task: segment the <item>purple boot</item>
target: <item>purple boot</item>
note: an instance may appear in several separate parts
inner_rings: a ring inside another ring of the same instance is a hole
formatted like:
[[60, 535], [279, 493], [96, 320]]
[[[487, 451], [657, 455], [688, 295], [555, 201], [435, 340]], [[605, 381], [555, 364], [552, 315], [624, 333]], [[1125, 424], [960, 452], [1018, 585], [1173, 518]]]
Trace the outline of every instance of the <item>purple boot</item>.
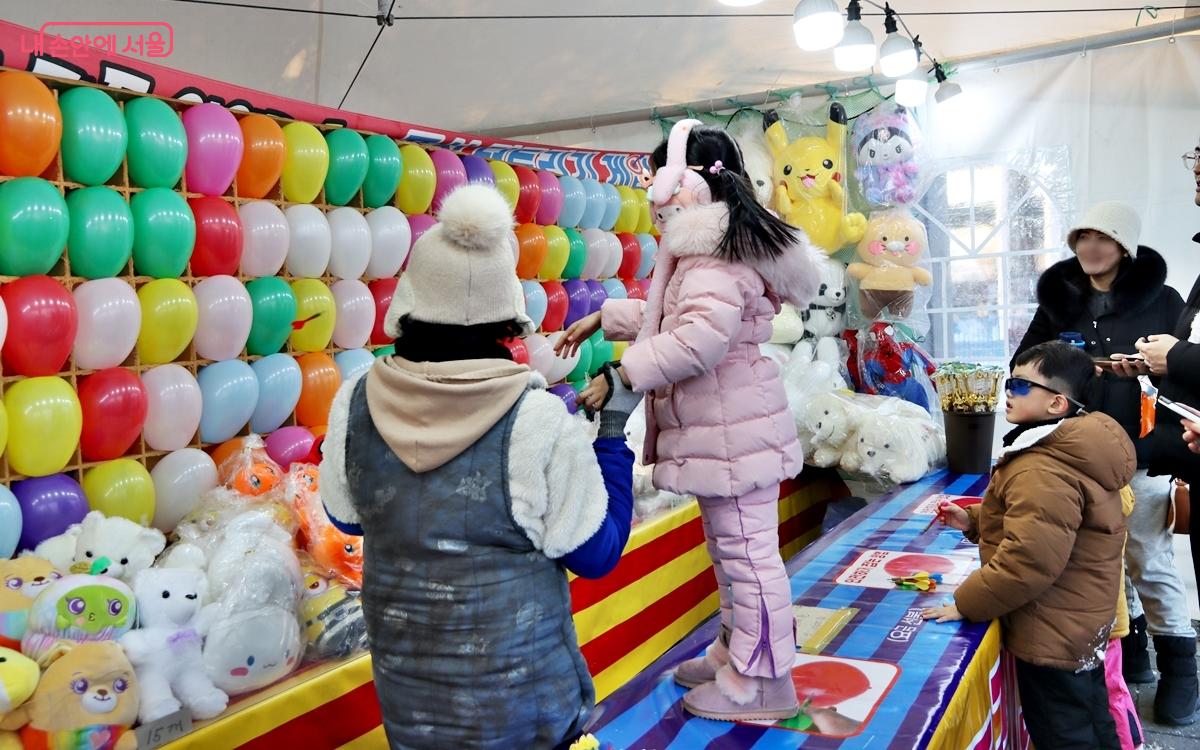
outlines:
[[704, 655], [685, 661], [677, 666], [674, 673], [675, 683], [687, 688], [695, 688], [705, 683], [714, 681], [718, 670], [729, 663], [730, 657], [728, 648], [729, 630], [722, 626], [718, 639], [711, 644]]
[[715, 681], [700, 686], [688, 692], [683, 698], [683, 707], [695, 716], [721, 721], [785, 720], [794, 717], [801, 709], [790, 673], [778, 678], [749, 677], [738, 674], [730, 664], [718, 669]]

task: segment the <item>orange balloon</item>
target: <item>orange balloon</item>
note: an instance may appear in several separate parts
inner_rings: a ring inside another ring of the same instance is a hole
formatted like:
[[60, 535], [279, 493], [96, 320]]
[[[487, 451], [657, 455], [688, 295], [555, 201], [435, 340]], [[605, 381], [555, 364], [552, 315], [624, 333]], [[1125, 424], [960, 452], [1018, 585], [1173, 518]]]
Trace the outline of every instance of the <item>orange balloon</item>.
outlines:
[[12, 176], [37, 176], [43, 173], [53, 160], [58, 150], [62, 132], [62, 114], [53, 93], [33, 74], [22, 71], [0, 71], [0, 173]]
[[302, 374], [302, 387], [300, 397], [295, 411], [297, 420], [301, 426], [312, 427], [327, 424], [331, 404], [341, 383], [341, 376], [334, 359], [327, 354], [318, 352], [305, 354], [297, 358]]
[[282, 128], [270, 117], [260, 114], [249, 114], [239, 121], [244, 141], [244, 152], [237, 174], [237, 188], [239, 197], [259, 199], [265, 197], [277, 183], [281, 175], [286, 155], [286, 148]]
[[308, 428], [310, 432], [314, 437], [318, 437], [327, 434], [327, 425], [321, 425]]
[[223, 485], [228, 483], [232, 475], [239, 466], [229, 460], [238, 455], [242, 449], [245, 438], [238, 437], [217, 445], [211, 452], [211, 456], [218, 470], [218, 479]]
[[529, 223], [518, 226], [516, 232], [519, 248], [519, 258], [517, 268], [517, 276], [522, 279], [536, 279], [539, 271], [548, 253], [548, 245], [545, 233], [539, 225]]

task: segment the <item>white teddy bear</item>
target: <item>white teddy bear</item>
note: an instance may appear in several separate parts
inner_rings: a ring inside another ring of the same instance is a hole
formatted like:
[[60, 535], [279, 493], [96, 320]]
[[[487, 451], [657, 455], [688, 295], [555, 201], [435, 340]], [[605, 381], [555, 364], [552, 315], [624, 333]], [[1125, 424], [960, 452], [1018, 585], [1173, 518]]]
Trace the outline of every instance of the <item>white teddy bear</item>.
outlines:
[[71, 525], [64, 533], [41, 542], [33, 552], [28, 554], [50, 561], [58, 570], [111, 576], [130, 584], [137, 573], [150, 567], [165, 547], [166, 539], [160, 530], [145, 527], [122, 517], [107, 517], [99, 511], [90, 511], [81, 523]]
[[858, 418], [854, 434], [845, 448], [840, 466], [846, 471], [875, 478], [889, 484], [901, 484], [917, 481], [944, 461], [946, 453], [945, 437], [942, 429], [931, 420], [929, 414], [919, 407], [899, 399], [886, 398], [886, 403], [874, 409], [866, 409]]
[[861, 408], [848, 398], [833, 392], [816, 394], [801, 409], [798, 427], [808, 453], [809, 462], [818, 467], [833, 467], [840, 464], [844, 448], [854, 431]]
[[840, 338], [846, 326], [845, 306], [847, 299], [846, 266], [837, 260], [826, 258], [819, 261], [821, 282], [817, 296], [806, 310], [800, 313], [805, 327], [804, 340], [812, 342], [816, 351], [816, 359], [837, 366], [844, 364], [841, 348]]
[[774, 161], [769, 149], [762, 127], [761, 119], [757, 117], [743, 116], [734, 123], [729, 131], [737, 143], [742, 153], [744, 169], [749, 177], [758, 202], [765, 207], [771, 207], [774, 189], [773, 174]]
[[203, 571], [179, 568], [152, 568], [136, 573], [133, 589], [137, 602], [140, 627], [122, 637], [120, 643], [135, 669], [142, 695], [139, 716], [142, 723], [151, 722], [187, 707], [196, 719], [211, 719], [224, 711], [228, 703], [228, 696], [214, 685], [206, 674], [202, 650], [202, 641], [206, 627], [201, 615], [207, 581]]

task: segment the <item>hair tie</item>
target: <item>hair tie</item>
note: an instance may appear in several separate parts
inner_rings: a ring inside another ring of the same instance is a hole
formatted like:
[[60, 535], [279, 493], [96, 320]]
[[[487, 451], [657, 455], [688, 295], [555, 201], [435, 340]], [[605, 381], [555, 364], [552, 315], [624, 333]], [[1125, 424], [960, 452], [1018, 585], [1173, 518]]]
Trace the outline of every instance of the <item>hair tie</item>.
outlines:
[[709, 169], [710, 174], [716, 175], [725, 170], [722, 160], [717, 160]]

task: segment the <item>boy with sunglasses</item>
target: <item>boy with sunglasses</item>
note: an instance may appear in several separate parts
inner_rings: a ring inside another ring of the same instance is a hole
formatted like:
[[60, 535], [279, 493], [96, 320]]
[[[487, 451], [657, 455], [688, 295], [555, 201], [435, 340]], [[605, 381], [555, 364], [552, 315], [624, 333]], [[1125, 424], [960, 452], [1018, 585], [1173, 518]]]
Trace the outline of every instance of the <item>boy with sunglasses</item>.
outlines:
[[1102, 413], [1085, 413], [1081, 401], [1096, 373], [1088, 354], [1060, 341], [1036, 346], [1019, 355], [1007, 385], [1007, 419], [1017, 426], [1004, 440], [1006, 448], [995, 466], [982, 504], [964, 510], [951, 504], [941, 510], [943, 521], [980, 545], [981, 566], [954, 592], [954, 603], [925, 611], [925, 618], [945, 622], [963, 619], [982, 622], [1001, 617], [1008, 649], [1017, 657], [1017, 678], [1026, 724], [1034, 745], [1044, 748], [1091, 750], [1120, 748], [1109, 710], [1104, 668], [1105, 651], [1114, 622], [1126, 529], [1120, 492], [1136, 471], [1135, 448], [1119, 423]]

